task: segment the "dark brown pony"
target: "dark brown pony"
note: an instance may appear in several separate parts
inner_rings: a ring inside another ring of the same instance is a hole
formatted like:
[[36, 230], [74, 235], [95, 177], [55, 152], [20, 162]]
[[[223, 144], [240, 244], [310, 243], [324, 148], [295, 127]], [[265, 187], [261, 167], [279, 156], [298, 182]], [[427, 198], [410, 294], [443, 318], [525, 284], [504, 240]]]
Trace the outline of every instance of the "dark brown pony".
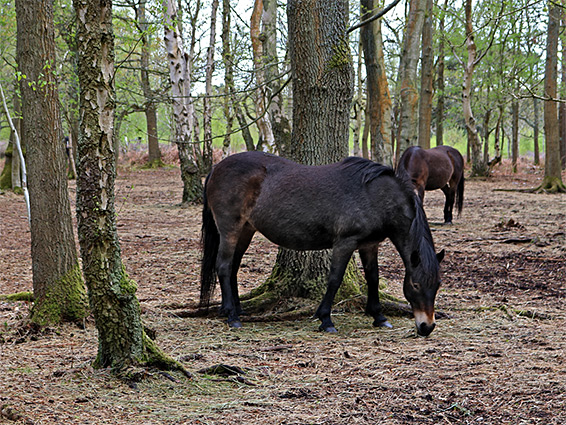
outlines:
[[222, 293], [221, 313], [227, 316], [230, 327], [241, 327], [237, 277], [238, 268], [255, 232], [260, 232], [277, 245], [296, 250], [311, 250], [332, 249], [332, 257], [326, 294], [316, 312], [321, 321], [320, 329], [329, 332], [337, 331], [330, 317], [332, 304], [348, 263], [355, 250], [359, 250], [368, 286], [366, 313], [374, 317], [374, 326], [390, 326], [383, 314], [378, 292], [378, 244], [388, 237], [393, 242], [405, 264], [404, 294], [412, 307], [418, 334], [428, 336], [435, 327], [434, 303], [439, 284], [439, 264], [445, 252], [436, 255], [430, 230], [420, 200], [413, 191], [410, 183], [395, 176], [393, 169], [359, 158], [350, 158], [338, 163], [322, 166], [304, 166], [276, 156], [258, 152], [247, 152], [230, 156], [216, 165], [205, 181], [203, 219], [203, 256], [201, 274], [201, 307], [208, 307], [218, 275]]
[[452, 223], [453, 215], [453, 209], [455, 202], [459, 216], [463, 207], [464, 193], [464, 160], [459, 151], [449, 146], [440, 146], [430, 149], [423, 149], [419, 147], [413, 146], [406, 149], [400, 159], [397, 169], [397, 176], [408, 176], [412, 182], [421, 200], [424, 201], [425, 190], [432, 190], [441, 189], [445, 195], [444, 218], [445, 223]]

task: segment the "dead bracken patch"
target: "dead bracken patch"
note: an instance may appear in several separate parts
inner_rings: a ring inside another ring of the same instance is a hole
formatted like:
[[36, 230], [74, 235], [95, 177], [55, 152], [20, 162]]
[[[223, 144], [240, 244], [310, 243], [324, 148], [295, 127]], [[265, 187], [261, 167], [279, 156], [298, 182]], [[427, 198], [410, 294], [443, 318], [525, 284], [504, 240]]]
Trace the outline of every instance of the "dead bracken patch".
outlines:
[[[116, 189], [118, 228], [125, 267], [137, 284], [144, 324], [153, 330], [158, 344], [193, 373], [191, 380], [176, 372], [132, 370], [132, 381], [117, 380], [106, 370], [94, 370], [91, 366], [97, 350], [96, 331], [91, 318], [81, 327], [68, 324], [55, 328], [35, 330], [25, 326], [30, 302], [0, 300], [0, 423], [15, 424], [253, 424], [566, 424], [566, 312], [566, 196], [495, 190], [536, 187], [542, 180], [540, 170], [528, 166], [515, 175], [504, 162], [491, 180], [467, 180], [463, 213], [452, 225], [442, 225], [443, 193], [427, 191], [425, 205], [437, 249], [447, 249], [442, 268], [442, 284], [437, 300], [437, 327], [429, 338], [416, 338], [411, 317], [391, 317], [393, 329], [374, 329], [356, 300], [336, 306], [335, 321], [340, 333], [332, 335], [317, 332], [318, 322], [306, 311], [277, 321], [251, 316], [237, 332], [229, 329], [223, 320], [214, 316], [188, 317], [176, 313], [193, 308], [198, 301], [200, 244], [200, 208], [180, 206], [181, 184], [178, 169], [120, 169]], [[0, 230], [0, 257], [2, 261], [0, 294], [31, 291], [30, 237], [22, 198], [7, 191], [0, 196], [2, 223]], [[251, 291], [270, 275], [277, 248], [261, 237], [256, 237], [243, 261], [240, 277], [242, 294]], [[403, 266], [391, 244], [386, 242], [380, 252], [380, 274], [390, 294], [402, 299]], [[76, 196], [71, 181], [71, 200]]]

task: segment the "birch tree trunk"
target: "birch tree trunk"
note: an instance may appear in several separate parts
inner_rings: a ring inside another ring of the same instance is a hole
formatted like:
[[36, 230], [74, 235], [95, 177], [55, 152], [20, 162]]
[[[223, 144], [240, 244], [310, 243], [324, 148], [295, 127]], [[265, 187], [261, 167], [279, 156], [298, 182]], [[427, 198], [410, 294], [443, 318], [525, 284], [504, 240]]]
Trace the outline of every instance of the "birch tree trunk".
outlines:
[[175, 124], [175, 142], [178, 149], [183, 187], [182, 204], [197, 202], [202, 199], [201, 163], [202, 157], [198, 144], [193, 141], [192, 135], [194, 115], [194, 107], [191, 95], [191, 55], [186, 53], [183, 48], [183, 41], [180, 33], [177, 28], [177, 9], [175, 0], [166, 0], [164, 9], [165, 15], [165, 35], [164, 40], [168, 58], [169, 75], [172, 88], [172, 95], [173, 113]]
[[79, 265], [72, 224], [67, 179], [66, 157], [63, 143], [55, 69], [55, 41], [53, 17], [53, 3], [49, 0], [16, 0], [16, 6], [18, 30], [17, 37], [17, 50], [18, 70], [25, 76], [20, 83], [22, 101], [23, 131], [22, 138], [25, 142], [31, 219], [31, 248], [34, 302], [30, 318], [32, 322], [42, 325], [71, 321], [82, 321], [88, 313], [86, 292]]
[[116, 174], [115, 159], [113, 149], [115, 102], [114, 77], [114, 37], [112, 23], [112, 2], [108, 0], [73, 0], [77, 19], [78, 69], [80, 88], [80, 101], [79, 108], [81, 119], [78, 146], [77, 213], [79, 239], [83, 264], [83, 271], [89, 292], [89, 299], [98, 332], [98, 352], [94, 367], [110, 367], [117, 370], [136, 364], [148, 364], [160, 367], [184, 369], [178, 363], [164, 355], [153, 342], [146, 336], [141, 322], [139, 301], [136, 296], [137, 285], [128, 276], [122, 263], [116, 223], [114, 185]]

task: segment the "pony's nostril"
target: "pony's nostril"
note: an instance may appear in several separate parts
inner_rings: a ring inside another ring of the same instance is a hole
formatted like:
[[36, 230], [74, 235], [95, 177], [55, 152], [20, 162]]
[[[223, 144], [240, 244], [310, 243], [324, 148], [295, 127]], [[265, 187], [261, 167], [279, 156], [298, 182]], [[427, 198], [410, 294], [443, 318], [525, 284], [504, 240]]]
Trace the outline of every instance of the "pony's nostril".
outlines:
[[420, 324], [417, 329], [417, 333], [421, 336], [428, 336], [434, 329], [436, 325], [433, 323], [429, 325], [429, 324], [423, 322], [423, 323]]

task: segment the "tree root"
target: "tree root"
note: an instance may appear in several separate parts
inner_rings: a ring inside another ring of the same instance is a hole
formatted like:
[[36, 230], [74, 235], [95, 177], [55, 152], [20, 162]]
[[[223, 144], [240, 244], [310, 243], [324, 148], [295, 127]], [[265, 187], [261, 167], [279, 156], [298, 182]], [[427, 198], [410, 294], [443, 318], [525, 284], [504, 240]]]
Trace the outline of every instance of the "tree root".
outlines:
[[543, 193], [547, 194], [551, 194], [566, 193], [566, 185], [562, 182], [560, 178], [545, 177], [543, 181], [539, 186], [534, 188], [520, 189], [494, 189], [495, 191], [510, 192], [530, 193], [537, 194]]
[[5, 294], [0, 294], [0, 300], [16, 302], [14, 301], [22, 301], [33, 302], [34, 300], [33, 293], [31, 292], [19, 292], [21, 293]]

